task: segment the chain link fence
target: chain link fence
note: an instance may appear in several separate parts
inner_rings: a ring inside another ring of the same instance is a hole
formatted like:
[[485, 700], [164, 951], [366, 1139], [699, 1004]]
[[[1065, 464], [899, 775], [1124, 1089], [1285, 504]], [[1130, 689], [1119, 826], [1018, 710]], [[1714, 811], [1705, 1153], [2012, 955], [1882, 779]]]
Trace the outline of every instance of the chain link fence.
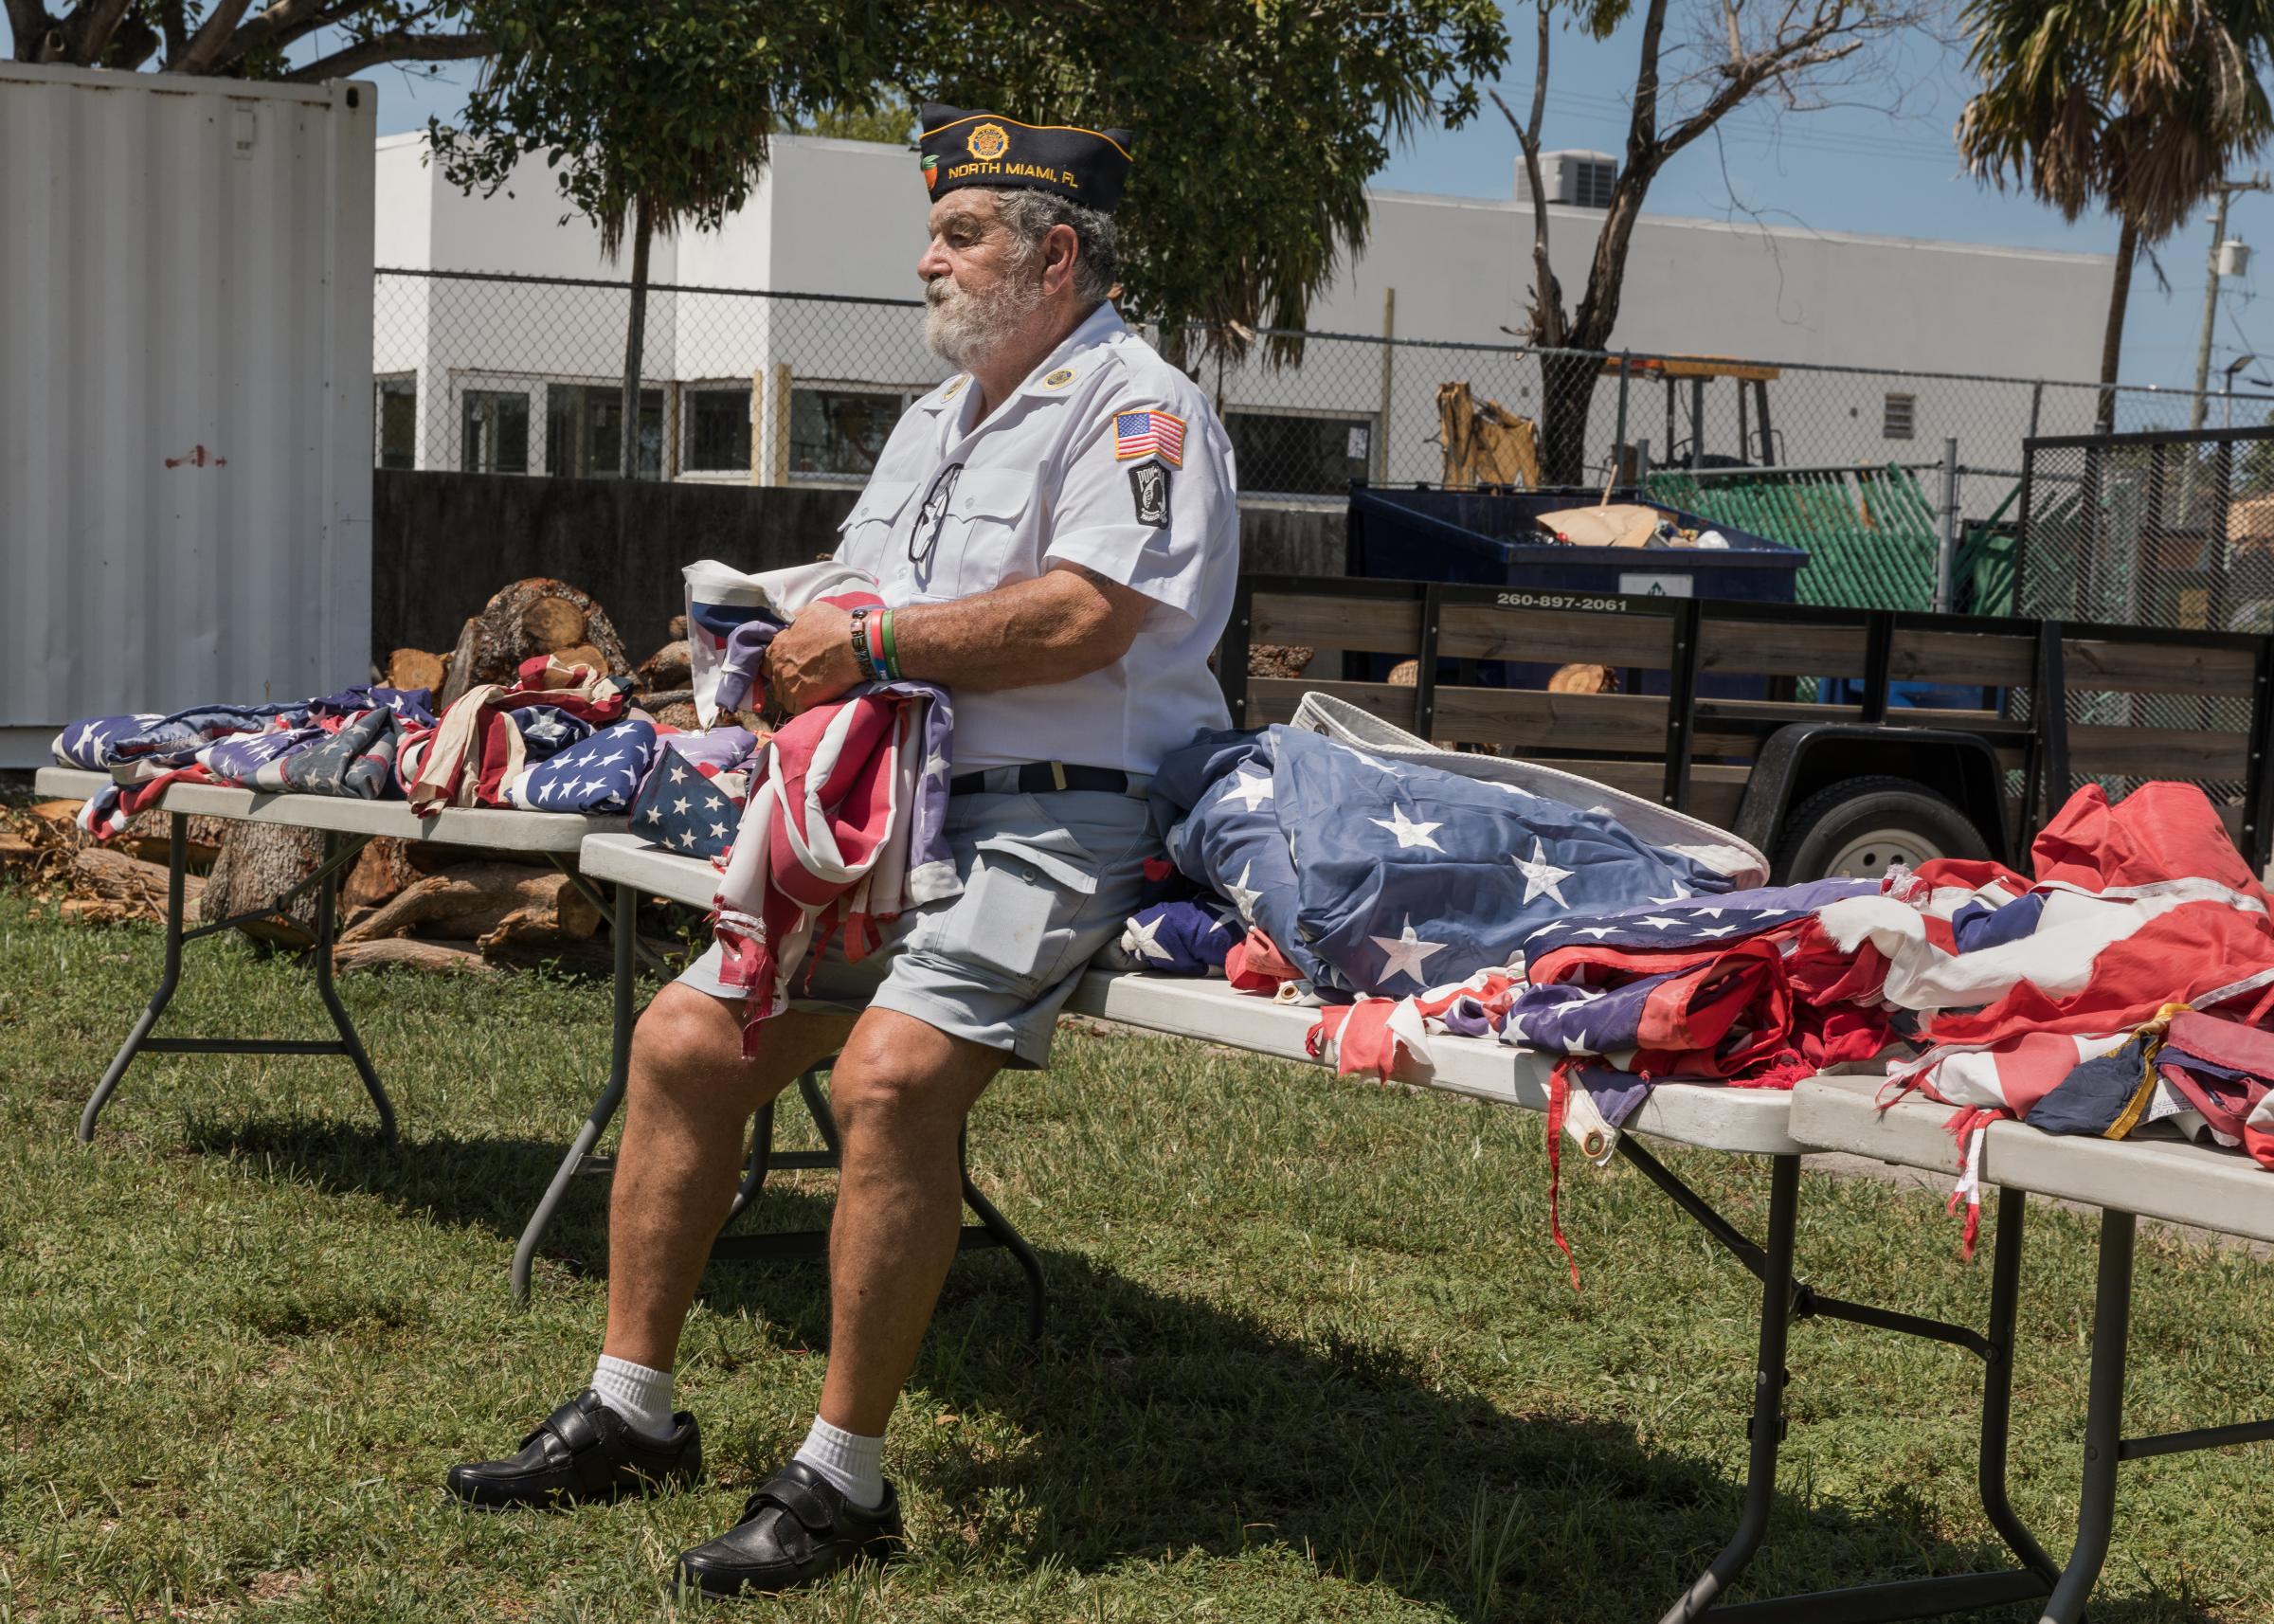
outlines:
[[[1591, 490], [1639, 483], [1654, 498], [1714, 522], [1809, 549], [1804, 601], [1927, 609], [1944, 508], [1962, 529], [1958, 608], [2014, 613], [2013, 550], [2024, 441], [2093, 430], [2102, 391], [2087, 384], [1718, 358], [1611, 354], [1338, 334], [1265, 331], [1238, 355], [1206, 350], [1200, 334], [1149, 334], [1212, 395], [1234, 441], [1243, 500], [1336, 505], [1353, 479], [1398, 484], [1471, 483], [1474, 465], [1448, 456], [1447, 422], [1485, 413], [1514, 437], [1513, 483]], [[903, 409], [946, 374], [925, 345], [923, 302], [666, 284], [649, 289], [634, 438], [638, 477], [770, 485], [859, 485]], [[623, 361], [631, 298], [623, 282], [486, 273], [380, 270], [375, 286], [376, 462], [383, 467], [583, 477], [618, 475], [624, 460]], [[2128, 430], [2183, 427], [2193, 395], [2125, 386], [2116, 390], [2116, 426]], [[2274, 413], [2274, 396], [2210, 396], [2211, 424], [2256, 426]]]

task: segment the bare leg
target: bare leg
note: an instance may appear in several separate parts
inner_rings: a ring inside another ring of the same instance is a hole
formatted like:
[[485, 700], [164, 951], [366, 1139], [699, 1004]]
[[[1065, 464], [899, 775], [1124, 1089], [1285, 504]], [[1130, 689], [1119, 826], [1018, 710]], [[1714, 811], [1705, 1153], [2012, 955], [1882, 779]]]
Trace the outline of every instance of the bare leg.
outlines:
[[608, 1318], [604, 1353], [660, 1371], [673, 1369], [678, 1339], [713, 1243], [734, 1195], [747, 1124], [756, 1110], [840, 1046], [852, 1017], [789, 1010], [764, 1027], [764, 1048], [755, 1059], [741, 1058], [741, 1020], [738, 1007], [676, 983], [665, 987], [643, 1012], [636, 1028], [628, 1074], [625, 1123], [616, 1164], [610, 1211]]
[[967, 1111], [1006, 1058], [1002, 1053], [943, 1033], [897, 1011], [872, 1008], [861, 1016], [831, 1074], [831, 1102], [843, 1146], [840, 1180], [831, 1233], [832, 1343], [820, 1412], [829, 1424], [864, 1436], [880, 1436], [908, 1377], [958, 1244], [962, 1210], [957, 1145]]

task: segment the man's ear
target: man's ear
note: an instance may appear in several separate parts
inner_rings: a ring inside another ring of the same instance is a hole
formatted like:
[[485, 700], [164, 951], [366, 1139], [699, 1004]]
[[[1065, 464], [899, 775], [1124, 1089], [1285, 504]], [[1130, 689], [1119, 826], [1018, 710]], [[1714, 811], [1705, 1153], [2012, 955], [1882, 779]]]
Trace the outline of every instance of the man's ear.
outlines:
[[1078, 236], [1071, 226], [1060, 224], [1051, 227], [1043, 239], [1043, 287], [1046, 295], [1055, 295], [1071, 281], [1078, 255]]

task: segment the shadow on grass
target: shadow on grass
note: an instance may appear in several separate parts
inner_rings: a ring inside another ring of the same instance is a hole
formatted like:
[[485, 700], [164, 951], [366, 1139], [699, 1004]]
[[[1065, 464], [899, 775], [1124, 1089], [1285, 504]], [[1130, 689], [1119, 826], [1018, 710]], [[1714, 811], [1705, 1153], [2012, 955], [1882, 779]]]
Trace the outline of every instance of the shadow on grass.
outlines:
[[[1024, 1278], [1005, 1255], [963, 1258], [951, 1272], [909, 1393], [915, 1415], [993, 1412], [1034, 1442], [1008, 1456], [965, 1448], [949, 1421], [907, 1463], [948, 1506], [929, 1541], [980, 1562], [1060, 1562], [1084, 1571], [1195, 1551], [1218, 1558], [1277, 1543], [1341, 1578], [1382, 1585], [1465, 1617], [1655, 1618], [1717, 1551], [1738, 1520], [1744, 1391], [1742, 1370], [1731, 1369], [1728, 1459], [1715, 1462], [1640, 1443], [1628, 1425], [1512, 1414], [1428, 1368], [1373, 1326], [1348, 1325], [1299, 1341], [1230, 1308], [1142, 1284], [1081, 1254], [1043, 1249], [1051, 1321], [1038, 1349], [1021, 1335]], [[316, 1122], [191, 1124], [190, 1145], [334, 1189], [376, 1195], [406, 1213], [514, 1237], [566, 1146], [522, 1140], [429, 1138], [387, 1152], [371, 1134]], [[1739, 1594], [1760, 1595], [2008, 1565], [1994, 1539], [1948, 1540], [1936, 1531], [1945, 1513], [1900, 1487], [1860, 1507], [1780, 1493], [1768, 1541]], [[827, 1346], [826, 1279], [818, 1265], [731, 1262], [710, 1269], [703, 1292], [713, 1309], [751, 1314], [788, 1350]], [[582, 1273], [605, 1257], [605, 1179], [575, 1184], [548, 1236], [547, 1257]], [[731, 1232], [821, 1228], [828, 1219], [825, 1195], [771, 1189]], [[2184, 1602], [2151, 1598], [2096, 1606], [2095, 1619], [2133, 1624], [2190, 1617]], [[776, 1464], [713, 1451], [718, 1466], [753, 1480]], [[1976, 1616], [2034, 1618], [2034, 1607]]]

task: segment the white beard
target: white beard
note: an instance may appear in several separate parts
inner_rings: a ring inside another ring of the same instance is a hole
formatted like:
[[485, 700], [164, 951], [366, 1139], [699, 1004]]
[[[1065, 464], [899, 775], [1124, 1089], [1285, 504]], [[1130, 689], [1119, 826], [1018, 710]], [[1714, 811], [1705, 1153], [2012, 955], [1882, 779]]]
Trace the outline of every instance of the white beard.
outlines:
[[926, 342], [935, 354], [951, 366], [966, 370], [974, 370], [1008, 342], [1016, 338], [1045, 297], [1039, 281], [1022, 274], [1026, 267], [1017, 267], [990, 292], [980, 295], [964, 290], [947, 276], [927, 284]]

